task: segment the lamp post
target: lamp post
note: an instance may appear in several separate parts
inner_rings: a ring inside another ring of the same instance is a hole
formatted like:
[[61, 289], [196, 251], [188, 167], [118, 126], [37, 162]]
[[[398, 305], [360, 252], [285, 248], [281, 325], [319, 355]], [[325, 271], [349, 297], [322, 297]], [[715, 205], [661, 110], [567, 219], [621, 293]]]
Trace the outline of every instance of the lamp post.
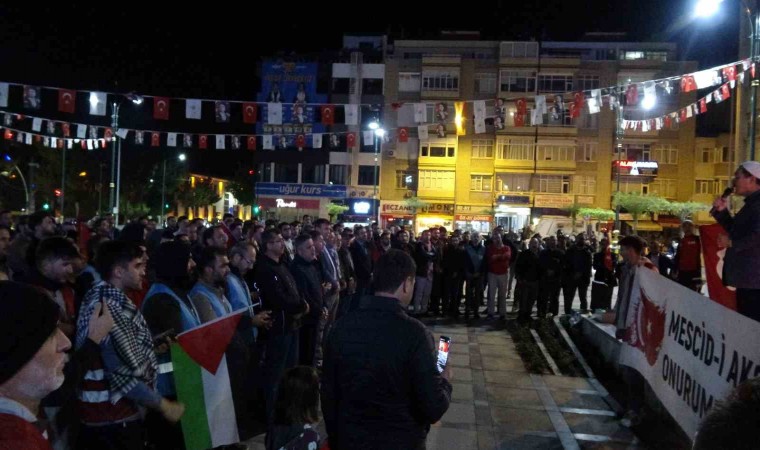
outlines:
[[378, 153], [380, 142], [379, 142], [385, 135], [385, 131], [376, 120], [369, 123], [369, 128], [374, 131], [374, 176], [373, 199], [373, 217], [375, 221], [379, 223], [377, 215], [377, 206], [379, 202], [377, 198], [378, 184]]
[[[121, 140], [118, 135], [119, 127], [119, 113], [123, 99], [112, 103], [113, 108], [112, 121], [111, 125], [113, 132], [111, 154], [111, 180], [109, 186], [111, 211], [114, 215], [115, 225], [119, 223], [120, 176], [121, 156]], [[143, 103], [143, 97], [134, 93], [130, 93], [123, 96], [134, 104], [139, 105]], [[94, 92], [90, 96], [90, 101], [92, 108], [96, 107], [99, 100], [98, 96]]]
[[[757, 3], [757, 0], [749, 0], [754, 4], [754, 8], [751, 8], [746, 0], [740, 0], [743, 12], [749, 22], [750, 37], [750, 52], [749, 50], [750, 63], [754, 65], [757, 58], [758, 47], [757, 39], [760, 34], [760, 7]], [[760, 82], [755, 79], [751, 79], [750, 102], [750, 120], [748, 132], [749, 145], [748, 160], [755, 160], [756, 141], [755, 143], [756, 132], [757, 114], [756, 108], [757, 104], [757, 92]], [[712, 16], [717, 13], [723, 0], [699, 0], [696, 5], [694, 12], [696, 17], [703, 18], [707, 18]]]
[[[166, 205], [165, 200], [166, 166], [168, 158], [164, 158], [163, 163], [163, 177], [162, 181], [161, 202], [161, 215], [160, 219], [161, 219], [160, 223], [163, 224], [165, 217], [165, 209]], [[183, 163], [186, 159], [186, 156], [183, 152], [178, 155], [178, 160]]]

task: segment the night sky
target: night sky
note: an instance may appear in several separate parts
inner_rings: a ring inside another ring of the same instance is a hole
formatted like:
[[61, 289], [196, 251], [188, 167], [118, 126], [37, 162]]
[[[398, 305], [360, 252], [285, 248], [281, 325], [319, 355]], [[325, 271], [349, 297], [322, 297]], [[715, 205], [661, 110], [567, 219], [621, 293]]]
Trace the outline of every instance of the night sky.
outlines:
[[[575, 40], [588, 31], [628, 32], [632, 40], [678, 42], [682, 59], [698, 60], [701, 68], [737, 60], [739, 12], [737, 0], [726, 0], [718, 17], [708, 21], [691, 20], [694, 0], [637, 0], [601, 1], [535, 0], [467, 3], [476, 6], [465, 9], [456, 8], [453, 2], [425, 2], [411, 7], [412, 2], [298, 3], [268, 3], [267, 10], [230, 6], [213, 10], [209, 8], [187, 11], [177, 6], [144, 6], [113, 3], [97, 8], [81, 6], [42, 6], [41, 2], [16, 2], [0, 6], [0, 81], [58, 86], [84, 90], [133, 91], [148, 94], [195, 98], [254, 99], [259, 88], [255, 73], [256, 62], [275, 56], [287, 56], [340, 48], [342, 33], [388, 33], [395, 38], [435, 38], [441, 30], [478, 30], [485, 39], [507, 40], [540, 37], [549, 40]], [[183, 112], [175, 109], [172, 115], [183, 116]], [[196, 165], [200, 162], [196, 155], [190, 155]], [[224, 158], [235, 158], [226, 151]]]

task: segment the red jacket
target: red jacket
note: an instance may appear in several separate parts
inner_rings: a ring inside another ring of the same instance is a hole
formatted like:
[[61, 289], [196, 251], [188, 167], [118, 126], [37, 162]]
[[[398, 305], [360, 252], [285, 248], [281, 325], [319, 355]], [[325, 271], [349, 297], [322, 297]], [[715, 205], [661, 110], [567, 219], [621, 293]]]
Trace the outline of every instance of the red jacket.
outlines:
[[695, 235], [690, 236], [685, 236], [681, 241], [675, 256], [675, 265], [678, 271], [701, 271], [701, 245], [699, 237]]
[[498, 275], [503, 275], [507, 273], [510, 265], [511, 257], [511, 250], [509, 246], [503, 246], [498, 249], [495, 244], [487, 247], [485, 256], [488, 272]]
[[13, 415], [0, 413], [0, 450], [17, 450], [21, 449], [28, 450], [51, 450], [51, 446], [39, 430], [31, 423], [20, 417]]

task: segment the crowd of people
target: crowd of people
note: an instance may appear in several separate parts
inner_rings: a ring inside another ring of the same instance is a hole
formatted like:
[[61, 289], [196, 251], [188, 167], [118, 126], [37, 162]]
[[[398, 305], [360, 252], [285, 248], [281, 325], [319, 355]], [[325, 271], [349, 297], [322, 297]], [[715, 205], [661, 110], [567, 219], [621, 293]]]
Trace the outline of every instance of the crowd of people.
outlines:
[[[414, 317], [435, 316], [496, 321], [513, 314], [522, 325], [561, 314], [572, 314], [576, 293], [582, 310], [611, 310], [613, 287], [620, 285], [614, 315], [619, 337], [623, 335], [630, 281], [641, 267], [664, 273], [661, 260], [670, 259], [664, 274], [695, 290], [700, 282], [699, 242], [691, 222], [685, 222], [679, 250], [670, 258], [634, 235], [619, 240], [620, 263], [606, 236], [597, 241], [594, 234], [540, 236], [496, 227], [490, 235], [442, 228], [423, 229], [418, 236], [401, 227], [354, 226], [304, 216], [302, 222], [242, 221], [226, 213], [218, 224], [206, 224], [203, 220], [169, 217], [162, 228], [148, 218], [135, 219], [117, 231], [110, 216], [95, 219], [86, 227], [58, 226], [47, 211], [16, 219], [8, 211], [0, 212], [0, 280], [0, 326], [6, 332], [0, 343], [0, 448], [157, 449], [184, 448], [179, 422], [186, 410], [175, 389], [170, 347], [176, 335], [232, 313], [244, 313], [228, 351], [230, 372], [244, 379], [234, 408], [241, 441], [267, 429], [267, 449], [313, 449], [321, 439], [317, 430], [320, 402], [331, 449], [363, 448], [371, 435], [374, 448], [423, 448], [430, 425], [443, 417], [451, 399], [451, 368], [436, 370], [436, 346], [431, 332]], [[736, 264], [743, 251], [757, 247], [756, 223], [748, 221], [760, 188], [760, 163], [736, 172], [748, 180], [736, 188], [750, 206], [732, 217], [718, 200], [714, 212], [730, 233], [734, 255], [726, 264]], [[754, 280], [746, 280], [739, 295], [750, 318], [756, 309]], [[632, 370], [628, 386], [640, 393], [641, 380]], [[508, 313], [506, 300], [515, 297]], [[635, 411], [625, 417], [635, 423]]]

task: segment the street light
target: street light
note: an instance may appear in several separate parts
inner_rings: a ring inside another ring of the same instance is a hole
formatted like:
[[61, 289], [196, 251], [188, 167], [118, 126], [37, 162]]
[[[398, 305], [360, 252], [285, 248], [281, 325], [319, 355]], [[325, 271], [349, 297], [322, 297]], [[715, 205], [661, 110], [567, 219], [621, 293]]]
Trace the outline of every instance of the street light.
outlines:
[[[112, 129], [114, 133], [112, 139], [112, 157], [110, 191], [110, 202], [115, 221], [116, 226], [119, 222], [119, 208], [120, 186], [121, 147], [121, 141], [118, 136], [119, 126], [119, 111], [123, 101], [113, 101]], [[143, 104], [143, 97], [132, 92], [123, 96], [137, 106]], [[91, 92], [90, 99], [91, 104], [98, 101], [95, 94]]]
[[[760, 34], [760, 10], [757, 6], [755, 9], [750, 8], [745, 0], [741, 0], [742, 10], [749, 22], [750, 37], [750, 58], [751, 64], [755, 64], [758, 50], [757, 38]], [[757, 89], [759, 84], [758, 80], [751, 80], [750, 103], [750, 121], [748, 133], [749, 145], [749, 160], [755, 160], [755, 155], [756, 141], [755, 143], [757, 114], [756, 108], [757, 102]], [[708, 18], [716, 14], [723, 0], [699, 0], [695, 6], [694, 15], [698, 18]]]
[[374, 173], [373, 202], [373, 219], [377, 222], [377, 207], [378, 201], [377, 197], [378, 183], [378, 151], [379, 141], [384, 137], [386, 132], [377, 121], [371, 121], [368, 126], [373, 131], [375, 136], [374, 141]]
[[[161, 208], [161, 224], [165, 223], [164, 222], [165, 210], [169, 205], [165, 202], [165, 193], [166, 171], [166, 164], [168, 158], [164, 158], [163, 163], [163, 177], [162, 181]], [[183, 163], [186, 159], [186, 156], [183, 152], [178, 155], [178, 160]]]

